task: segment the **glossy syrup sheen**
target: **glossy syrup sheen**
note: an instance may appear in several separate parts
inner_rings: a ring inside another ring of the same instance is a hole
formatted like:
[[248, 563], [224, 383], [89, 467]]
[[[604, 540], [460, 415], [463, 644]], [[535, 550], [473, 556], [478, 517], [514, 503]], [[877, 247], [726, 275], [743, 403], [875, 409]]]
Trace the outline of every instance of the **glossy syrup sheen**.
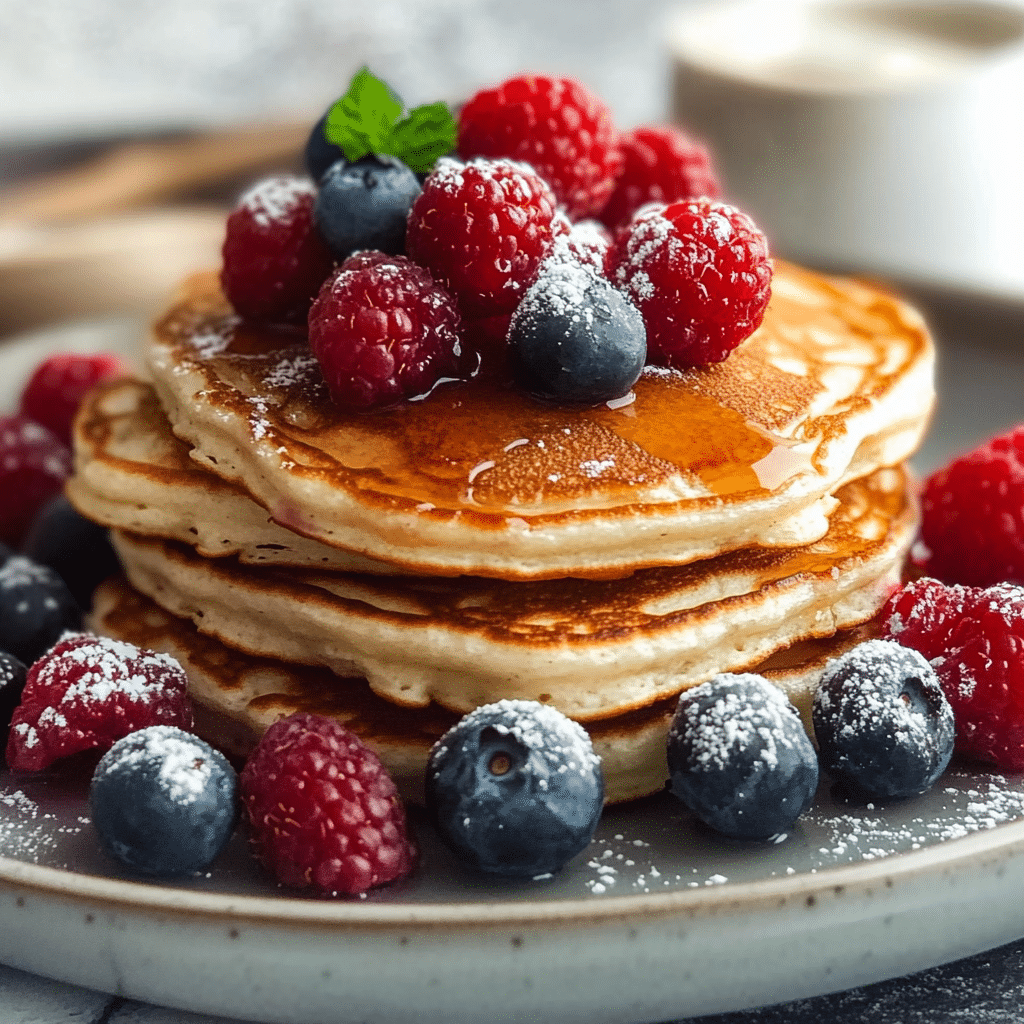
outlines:
[[421, 508], [548, 511], [630, 503], [670, 482], [676, 496], [749, 496], [780, 487], [798, 472], [814, 472], [819, 449], [844, 428], [839, 415], [810, 415], [833, 366], [853, 367], [860, 378], [840, 396], [844, 415], [869, 401], [919, 357], [926, 340], [922, 325], [907, 320], [905, 307], [885, 294], [857, 285], [833, 281], [778, 263], [774, 294], [762, 327], [723, 363], [680, 372], [647, 368], [633, 389], [632, 400], [586, 409], [545, 405], [490, 376], [441, 383], [430, 395], [380, 412], [349, 413], [334, 406], [302, 336], [243, 325], [227, 310], [211, 277], [201, 302], [193, 295], [157, 326], [162, 338], [175, 338], [178, 359], [198, 366], [210, 383], [207, 400], [249, 420], [252, 438], [276, 445], [289, 472], [329, 477], [335, 486], [418, 504]]

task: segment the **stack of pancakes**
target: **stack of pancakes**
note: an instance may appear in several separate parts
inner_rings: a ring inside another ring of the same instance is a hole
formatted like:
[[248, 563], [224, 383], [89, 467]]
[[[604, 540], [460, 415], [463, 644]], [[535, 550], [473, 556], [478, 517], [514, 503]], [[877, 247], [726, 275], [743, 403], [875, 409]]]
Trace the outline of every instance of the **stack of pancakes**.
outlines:
[[153, 332], [147, 356], [152, 383], [122, 380], [92, 393], [76, 424], [76, 470], [68, 494], [81, 512], [110, 527], [128, 580], [106, 584], [98, 593], [92, 619], [98, 631], [176, 655], [190, 677], [200, 731], [225, 750], [244, 756], [271, 722], [297, 709], [336, 715], [376, 748], [405, 795], [419, 800], [429, 746], [459, 715], [487, 702], [513, 697], [551, 703], [586, 726], [603, 761], [609, 800], [631, 799], [661, 789], [667, 775], [663, 742], [677, 693], [722, 671], [764, 671], [805, 711], [823, 661], [856, 641], [897, 581], [918, 520], [903, 463], [921, 440], [933, 403], [933, 347], [919, 314], [893, 296], [861, 283], [827, 278], [778, 262], [765, 323], [722, 364], [682, 371], [647, 368], [627, 398], [591, 409], [544, 405], [488, 376], [441, 383], [429, 396], [386, 411], [351, 414], [334, 406], [303, 335], [245, 324], [228, 307], [212, 274], [191, 279]]

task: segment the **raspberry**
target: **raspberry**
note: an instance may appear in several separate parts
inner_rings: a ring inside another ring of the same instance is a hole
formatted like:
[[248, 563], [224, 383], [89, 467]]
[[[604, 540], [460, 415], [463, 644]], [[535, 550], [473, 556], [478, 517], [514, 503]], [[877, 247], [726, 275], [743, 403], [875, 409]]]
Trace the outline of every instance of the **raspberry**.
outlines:
[[611, 243], [611, 235], [598, 220], [585, 220], [568, 225], [564, 236], [558, 235], [555, 239], [555, 255], [559, 255], [563, 242], [570, 255], [578, 262], [590, 268], [600, 275], [605, 276], [606, 269]]
[[369, 251], [354, 254], [325, 282], [309, 313], [309, 344], [319, 361], [334, 400], [340, 406], [361, 409], [391, 405], [429, 391], [441, 378], [458, 373], [460, 316], [451, 296], [423, 269], [404, 257]]
[[410, 258], [426, 268], [456, 296], [462, 313], [469, 317], [487, 317], [513, 311], [552, 245], [555, 199], [549, 187], [527, 166], [507, 160], [476, 160], [464, 165], [450, 159], [441, 159], [411, 209], [406, 238], [406, 250]]
[[416, 851], [407, 838], [404, 811], [395, 786], [375, 754], [350, 731], [333, 719], [300, 712], [273, 724], [253, 751], [240, 777], [241, 794], [251, 822], [251, 838], [256, 855], [284, 885], [330, 893], [356, 894], [406, 875], [413, 866]]
[[766, 238], [745, 213], [715, 200], [703, 198], [641, 209], [628, 228], [617, 235], [610, 259], [613, 279], [641, 311], [647, 329], [648, 363], [668, 367], [708, 364], [724, 360], [733, 349], [759, 326], [770, 297], [772, 269]]
[[51, 497], [60, 492], [72, 469], [72, 456], [66, 445], [49, 429], [23, 415], [0, 416], [0, 542], [17, 546], [37, 512]]
[[132, 644], [87, 634], [69, 635], [30, 667], [19, 707], [14, 710], [6, 754], [10, 768], [23, 771], [40, 771], [59, 759], [88, 750], [107, 751], [119, 738], [151, 725], [171, 725], [187, 731], [192, 727], [192, 709], [186, 694], [187, 680], [179, 664], [171, 656], [141, 649]]
[[977, 593], [974, 589], [957, 586], [949, 587], [935, 579], [925, 577], [909, 583], [892, 595], [879, 613], [879, 618], [886, 636], [918, 651], [930, 660], [943, 656], [949, 647], [952, 634], [974, 600]]
[[291, 176], [276, 176], [259, 182], [245, 194], [227, 220], [221, 280], [225, 294], [240, 315], [250, 320], [304, 325], [311, 302], [334, 264], [332, 254], [315, 229], [313, 221], [315, 190], [310, 182]]
[[462, 108], [459, 119], [458, 152], [463, 159], [474, 157], [505, 157], [529, 163], [550, 186], [572, 220], [595, 215], [605, 206], [623, 163], [609, 108], [573, 79], [526, 75], [513, 78], [495, 87], [478, 92]]
[[64, 443], [70, 446], [72, 424], [82, 398], [95, 384], [125, 375], [128, 369], [120, 358], [112, 353], [100, 353], [89, 355], [80, 355], [72, 353], [60, 353], [50, 357], [37, 367], [21, 395], [20, 413], [46, 427]]
[[922, 537], [931, 554], [923, 567], [929, 574], [951, 583], [985, 586], [1007, 581], [1024, 583], [1024, 423], [952, 462], [927, 479], [922, 494]]
[[[956, 749], [964, 754], [1015, 771], [1024, 770], [1024, 588], [1003, 583], [986, 589], [955, 587], [945, 588], [935, 580], [924, 580], [897, 593], [883, 610], [883, 628], [902, 645], [913, 647], [932, 661], [956, 717]], [[918, 600], [904, 598], [912, 586]]]
[[601, 222], [612, 229], [624, 224], [644, 205], [650, 202], [669, 203], [700, 197], [717, 198], [720, 190], [708, 150], [676, 129], [666, 127], [641, 127], [620, 135], [619, 143], [624, 160], [623, 169], [616, 182], [615, 189], [600, 215]]

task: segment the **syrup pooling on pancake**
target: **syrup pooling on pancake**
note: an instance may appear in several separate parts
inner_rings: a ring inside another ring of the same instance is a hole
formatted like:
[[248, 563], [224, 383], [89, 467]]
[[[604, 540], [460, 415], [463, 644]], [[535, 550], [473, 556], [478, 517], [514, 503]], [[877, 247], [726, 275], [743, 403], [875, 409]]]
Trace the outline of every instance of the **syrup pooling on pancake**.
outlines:
[[848, 477], [871, 472], [880, 463], [855, 461], [879, 437], [890, 438], [871, 454], [889, 465], [902, 460], [917, 443], [931, 406], [931, 345], [918, 317], [895, 299], [855, 284], [834, 282], [782, 265], [776, 274], [777, 289], [763, 326], [721, 365], [680, 371], [647, 368], [633, 390], [633, 400], [583, 410], [542, 405], [492, 378], [443, 383], [422, 400], [371, 415], [346, 413], [331, 404], [308, 352], [294, 335], [243, 328], [208, 283], [194, 283], [188, 297], [159, 324], [152, 354], [155, 384], [176, 432], [194, 446], [193, 457], [217, 474], [239, 481], [284, 527], [422, 573], [468, 572], [509, 578], [622, 575], [638, 566], [695, 560], [748, 544], [802, 544], [824, 533], [832, 489]]

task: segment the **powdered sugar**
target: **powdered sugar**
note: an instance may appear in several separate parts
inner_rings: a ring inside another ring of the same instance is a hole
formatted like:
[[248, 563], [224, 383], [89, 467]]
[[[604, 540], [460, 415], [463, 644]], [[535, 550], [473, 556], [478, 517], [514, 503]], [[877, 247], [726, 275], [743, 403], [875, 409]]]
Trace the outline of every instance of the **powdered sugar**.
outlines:
[[289, 175], [279, 175], [262, 180], [250, 188], [240, 199], [239, 205], [247, 210], [259, 226], [265, 228], [290, 215], [300, 201], [305, 197], [316, 195], [312, 181]]
[[131, 771], [146, 767], [153, 773], [158, 786], [170, 802], [186, 806], [201, 797], [208, 787], [212, 774], [208, 750], [197, 738], [177, 728], [164, 726], [154, 726], [130, 735], [113, 747], [101, 761], [96, 770], [97, 778], [108, 772], [127, 770]]

